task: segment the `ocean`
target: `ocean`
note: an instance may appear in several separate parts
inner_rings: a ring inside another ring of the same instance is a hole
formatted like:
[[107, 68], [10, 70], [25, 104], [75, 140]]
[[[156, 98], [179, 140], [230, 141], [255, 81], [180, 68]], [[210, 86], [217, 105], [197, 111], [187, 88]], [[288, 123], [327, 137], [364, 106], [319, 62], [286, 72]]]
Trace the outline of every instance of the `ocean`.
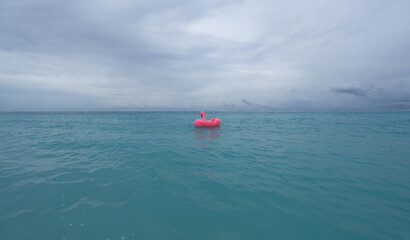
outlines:
[[81, 112], [77, 113], [0, 113], [0, 239], [103, 239], [276, 239], [410, 239], [410, 112], [207, 112], [207, 118], [218, 117], [223, 121], [218, 128], [195, 128], [193, 124], [200, 112], [123, 112], [103, 113]]

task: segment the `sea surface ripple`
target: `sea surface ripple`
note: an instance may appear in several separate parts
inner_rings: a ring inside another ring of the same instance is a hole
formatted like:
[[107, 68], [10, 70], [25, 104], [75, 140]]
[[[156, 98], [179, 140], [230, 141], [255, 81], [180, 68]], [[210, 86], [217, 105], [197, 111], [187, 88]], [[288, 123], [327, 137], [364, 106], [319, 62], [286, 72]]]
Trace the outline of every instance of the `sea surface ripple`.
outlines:
[[0, 113], [0, 239], [267, 239], [410, 239], [410, 112], [335, 112], [323, 113], [233, 112], [207, 112], [207, 117], [215, 116], [222, 119], [222, 125], [216, 129], [194, 128], [193, 121], [200, 116], [197, 112], [119, 112], [113, 113]]

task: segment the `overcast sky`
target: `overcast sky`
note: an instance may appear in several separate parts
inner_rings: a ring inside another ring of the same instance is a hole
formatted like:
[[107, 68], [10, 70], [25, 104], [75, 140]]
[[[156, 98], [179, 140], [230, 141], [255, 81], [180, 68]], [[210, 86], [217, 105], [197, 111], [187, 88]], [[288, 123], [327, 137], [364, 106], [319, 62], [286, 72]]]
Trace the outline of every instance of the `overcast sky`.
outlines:
[[180, 0], [176, 1], [162, 0], [139, 1], [133, 0], [104, 1], [100, 0], [0, 0], [0, 110], [12, 111], [41, 110], [126, 110], [149, 109], [231, 109], [304, 110], [361, 109], [410, 109], [410, 1], [315, 0], [311, 1], [232, 0]]

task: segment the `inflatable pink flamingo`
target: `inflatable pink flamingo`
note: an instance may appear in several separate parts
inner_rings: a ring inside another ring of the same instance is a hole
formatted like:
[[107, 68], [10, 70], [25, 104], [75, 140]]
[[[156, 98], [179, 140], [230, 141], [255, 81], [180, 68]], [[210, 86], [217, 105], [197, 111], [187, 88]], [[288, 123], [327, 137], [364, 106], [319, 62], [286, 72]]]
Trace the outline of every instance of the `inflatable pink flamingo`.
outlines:
[[203, 111], [201, 111], [201, 115], [202, 119], [196, 119], [194, 123], [195, 126], [198, 127], [204, 126], [207, 127], [219, 126], [221, 122], [221, 120], [217, 118], [213, 118], [210, 120], [206, 120], [205, 116], [205, 112]]

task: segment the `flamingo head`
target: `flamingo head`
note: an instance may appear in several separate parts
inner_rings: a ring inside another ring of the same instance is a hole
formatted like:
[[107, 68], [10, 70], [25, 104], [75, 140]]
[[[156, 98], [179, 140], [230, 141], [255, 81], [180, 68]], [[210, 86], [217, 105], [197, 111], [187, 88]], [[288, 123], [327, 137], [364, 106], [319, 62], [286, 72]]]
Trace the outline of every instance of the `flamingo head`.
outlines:
[[200, 111], [202, 112], [200, 113], [201, 117], [205, 116], [205, 112], [204, 111]]

